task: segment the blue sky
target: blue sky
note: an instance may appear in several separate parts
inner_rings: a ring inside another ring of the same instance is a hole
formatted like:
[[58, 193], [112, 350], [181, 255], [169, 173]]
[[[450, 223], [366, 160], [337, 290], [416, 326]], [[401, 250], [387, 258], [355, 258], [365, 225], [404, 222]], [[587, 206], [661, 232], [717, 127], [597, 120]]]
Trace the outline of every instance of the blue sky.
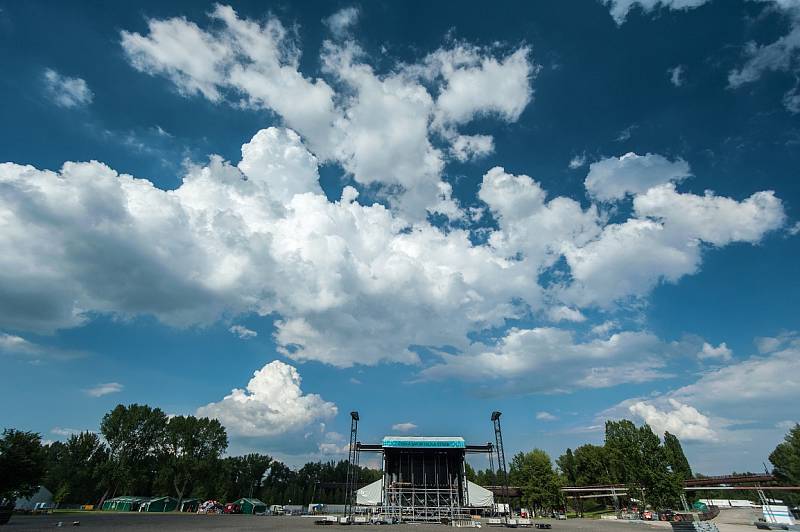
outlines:
[[341, 455], [352, 409], [361, 411], [361, 440], [376, 441], [385, 434], [462, 435], [476, 443], [492, 439], [489, 413], [501, 409], [509, 451], [542, 447], [555, 457], [567, 447], [601, 441], [603, 420], [623, 416], [679, 435], [696, 470], [709, 473], [758, 469], [791, 422], [798, 422], [800, 343], [797, 334], [800, 129], [800, 4], [792, 1], [615, 1], [568, 3], [460, 3], [388, 2], [67, 4], [0, 2], [0, 287], [0, 354], [4, 369], [2, 425], [40, 431], [45, 439], [59, 439], [75, 430], [97, 430], [101, 415], [120, 402], [156, 405], [168, 412], [216, 416], [229, 428], [232, 452], [267, 451], [292, 463]]

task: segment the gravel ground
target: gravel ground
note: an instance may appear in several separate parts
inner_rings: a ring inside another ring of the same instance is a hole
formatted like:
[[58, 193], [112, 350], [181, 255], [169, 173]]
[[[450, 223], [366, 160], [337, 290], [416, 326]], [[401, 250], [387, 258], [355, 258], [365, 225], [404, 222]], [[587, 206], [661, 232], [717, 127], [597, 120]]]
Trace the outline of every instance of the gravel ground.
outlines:
[[[7, 525], [0, 528], [2, 532], [56, 529], [59, 521], [63, 522], [63, 527], [73, 528], [72, 521], [80, 521], [80, 529], [120, 531], [138, 531], [153, 530], [175, 532], [187, 532], [199, 530], [217, 530], [252, 531], [275, 530], [297, 532], [334, 532], [343, 528], [338, 525], [323, 526], [315, 525], [313, 519], [306, 517], [277, 517], [238, 515], [155, 514], [86, 512], [82, 513], [33, 516], [14, 515]], [[567, 521], [550, 521], [553, 532], [609, 532], [670, 530], [659, 523], [647, 524], [584, 519], [571, 519]], [[443, 532], [454, 529], [440, 525], [426, 525], [405, 524], [401, 525], [354, 525], [346, 530], [353, 532]], [[502, 530], [498, 528], [484, 526], [482, 530]], [[537, 529], [529, 528], [531, 532]]]

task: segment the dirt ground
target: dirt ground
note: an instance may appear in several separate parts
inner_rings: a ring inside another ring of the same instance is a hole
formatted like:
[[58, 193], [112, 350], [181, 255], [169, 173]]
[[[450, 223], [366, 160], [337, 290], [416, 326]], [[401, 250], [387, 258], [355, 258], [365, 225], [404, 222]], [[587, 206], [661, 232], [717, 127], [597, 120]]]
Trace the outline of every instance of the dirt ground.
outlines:
[[[15, 515], [7, 525], [0, 528], [0, 532], [47, 530], [57, 529], [60, 521], [64, 528], [72, 528], [73, 521], [80, 521], [79, 530], [140, 531], [155, 530], [161, 532], [187, 532], [203, 530], [260, 531], [269, 530], [299, 532], [321, 532], [327, 528], [331, 532], [342, 529], [340, 525], [321, 526], [315, 524], [311, 517], [285, 517], [234, 515], [157, 514], [85, 512], [83, 513], [30, 516]], [[546, 521], [552, 524], [552, 532], [590, 532], [659, 531], [666, 532], [671, 529], [667, 523], [643, 523], [586, 519], [571, 519], [566, 521]], [[348, 529], [352, 532], [444, 532], [454, 529], [441, 525], [402, 524], [398, 525], [353, 525]], [[719, 532], [755, 532], [755, 527], [739, 525], [722, 525]], [[483, 529], [497, 530], [501, 529], [483, 526]]]

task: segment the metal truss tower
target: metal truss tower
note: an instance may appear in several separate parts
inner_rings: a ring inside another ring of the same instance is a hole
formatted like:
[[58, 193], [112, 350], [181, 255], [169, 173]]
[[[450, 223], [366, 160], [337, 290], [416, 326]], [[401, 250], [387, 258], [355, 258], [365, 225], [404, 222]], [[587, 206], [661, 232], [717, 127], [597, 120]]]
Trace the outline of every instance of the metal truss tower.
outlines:
[[491, 416], [492, 422], [493, 420], [496, 443], [496, 448], [498, 463], [498, 467], [502, 472], [503, 501], [506, 506], [506, 515], [505, 519], [507, 523], [511, 512], [509, 498], [508, 475], [506, 465], [500, 421], [502, 413], [498, 411], [494, 411]]
[[357, 411], [350, 412], [351, 418], [351, 429], [348, 459], [346, 485], [345, 498], [345, 515], [348, 521], [352, 519], [354, 500], [358, 482], [358, 460], [359, 454], [358, 449], [357, 432], [359, 415]]

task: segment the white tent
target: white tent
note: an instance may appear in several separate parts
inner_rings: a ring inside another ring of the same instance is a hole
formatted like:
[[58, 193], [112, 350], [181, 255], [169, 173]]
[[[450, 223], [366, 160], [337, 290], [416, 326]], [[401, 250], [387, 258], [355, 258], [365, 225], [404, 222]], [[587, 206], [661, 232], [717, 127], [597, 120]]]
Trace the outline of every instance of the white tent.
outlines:
[[383, 479], [380, 479], [358, 490], [356, 494], [356, 504], [361, 505], [375, 506], [380, 505], [382, 497], [383, 485]]
[[489, 490], [470, 481], [467, 481], [467, 487], [469, 507], [478, 508], [483, 508], [492, 507], [494, 500], [493, 493]]
[[[356, 504], [360, 505], [375, 506], [380, 505], [382, 497], [383, 485], [383, 479], [380, 479], [356, 491]], [[494, 500], [492, 492], [470, 481], [467, 481], [467, 494], [470, 507], [477, 508], [485, 508], [492, 507]]]

